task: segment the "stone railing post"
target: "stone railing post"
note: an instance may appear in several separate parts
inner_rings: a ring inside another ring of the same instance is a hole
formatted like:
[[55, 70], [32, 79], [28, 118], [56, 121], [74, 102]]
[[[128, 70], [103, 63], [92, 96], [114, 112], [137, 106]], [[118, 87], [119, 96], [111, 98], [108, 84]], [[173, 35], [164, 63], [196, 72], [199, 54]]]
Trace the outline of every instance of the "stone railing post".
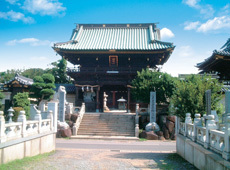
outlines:
[[195, 114], [193, 129], [194, 131], [192, 139], [194, 141], [196, 141], [197, 137], [197, 132], [196, 127], [198, 126], [202, 126], [202, 124], [201, 115], [199, 113]]
[[187, 125], [188, 123], [192, 123], [191, 114], [190, 113], [186, 113], [185, 123], [185, 127], [184, 136], [188, 135], [187, 134]]
[[26, 120], [27, 122], [25, 112], [23, 109], [22, 111], [20, 111], [17, 121], [18, 122], [22, 122], [22, 137], [26, 137], [27, 136], [26, 131]]
[[53, 128], [54, 132], [57, 132], [57, 126], [58, 112], [58, 103], [53, 101], [49, 102], [48, 103], [48, 110], [52, 110], [53, 116]]
[[222, 156], [225, 160], [229, 160], [230, 158], [230, 140], [229, 142], [230, 138], [229, 140], [230, 132], [230, 114], [229, 112], [226, 116], [225, 125], [225, 136], [224, 140], [225, 146], [223, 154], [222, 152]]
[[54, 128], [53, 125], [53, 111], [51, 110], [48, 111], [47, 119], [50, 119], [50, 129], [52, 132]]
[[139, 105], [137, 102], [136, 107], [135, 123], [135, 137], [139, 137]]
[[35, 116], [35, 120], [39, 121], [38, 126], [38, 133], [41, 133], [42, 132], [41, 125], [42, 127], [42, 123], [41, 119], [42, 121], [41, 115], [41, 111], [39, 110], [37, 110], [37, 112]]
[[12, 123], [13, 122], [12, 119], [13, 115], [14, 117], [13, 113], [14, 111], [12, 107], [11, 106], [9, 110], [8, 108], [8, 116], [9, 118], [8, 123]]
[[180, 128], [180, 119], [177, 115], [176, 117], [175, 126], [175, 131], [176, 135], [179, 134]]
[[0, 143], [2, 143], [6, 141], [5, 128], [5, 121], [3, 113], [3, 111], [0, 111]]
[[209, 132], [210, 130], [214, 130], [217, 129], [217, 126], [214, 119], [215, 119], [215, 116], [213, 115], [208, 115], [205, 117], [206, 121], [206, 139], [204, 143], [204, 146], [207, 150], [209, 147], [210, 143], [210, 139]]

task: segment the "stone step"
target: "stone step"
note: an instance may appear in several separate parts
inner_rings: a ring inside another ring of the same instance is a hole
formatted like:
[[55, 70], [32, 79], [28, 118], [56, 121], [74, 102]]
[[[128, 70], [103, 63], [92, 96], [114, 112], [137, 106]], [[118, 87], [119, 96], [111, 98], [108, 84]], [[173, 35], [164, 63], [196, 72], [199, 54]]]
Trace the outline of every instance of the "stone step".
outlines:
[[100, 114], [85, 114], [83, 118], [80, 126], [78, 131], [78, 135], [83, 135], [102, 136], [135, 136], [135, 115], [121, 114], [111, 114], [104, 113]]

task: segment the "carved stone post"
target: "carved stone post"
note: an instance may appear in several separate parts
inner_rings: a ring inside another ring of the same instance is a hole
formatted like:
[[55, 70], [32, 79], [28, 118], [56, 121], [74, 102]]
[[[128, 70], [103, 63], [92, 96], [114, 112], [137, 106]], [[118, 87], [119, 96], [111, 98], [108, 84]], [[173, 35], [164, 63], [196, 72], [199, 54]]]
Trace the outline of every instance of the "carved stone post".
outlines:
[[58, 115], [58, 103], [56, 102], [48, 102], [48, 110], [52, 110], [53, 118], [53, 125], [54, 129], [53, 127], [54, 132], [57, 132], [57, 121], [58, 117], [57, 119]]
[[184, 132], [184, 136], [188, 135], [187, 134], [187, 125], [188, 123], [192, 123], [191, 114], [190, 113], [186, 113], [185, 124]]
[[226, 117], [225, 124], [225, 136], [224, 140], [225, 146], [223, 154], [222, 152], [222, 156], [225, 160], [229, 160], [230, 158], [230, 138], [229, 140], [230, 134], [230, 113], [228, 113]]
[[135, 137], [139, 137], [139, 105], [137, 102], [136, 106], [136, 110], [135, 123]]
[[196, 141], [197, 137], [197, 133], [196, 126], [202, 126], [202, 124], [201, 115], [198, 113], [196, 114], [195, 115], [193, 128], [194, 132], [192, 140], [195, 141]]
[[35, 120], [39, 121], [38, 126], [38, 133], [41, 133], [42, 131], [41, 127], [42, 127], [41, 123], [42, 125], [42, 121], [40, 120], [42, 120], [41, 115], [41, 111], [37, 110], [37, 114], [35, 116]]
[[53, 111], [51, 110], [48, 111], [47, 119], [50, 119], [50, 129], [52, 132], [54, 128], [53, 125]]
[[5, 130], [5, 121], [3, 113], [3, 111], [0, 111], [0, 143], [2, 143], [6, 141]]
[[209, 148], [210, 141], [209, 137], [210, 139], [209, 134], [209, 130], [217, 129], [217, 126], [214, 119], [216, 117], [213, 115], [207, 115], [206, 118], [206, 139], [204, 143], [204, 146], [206, 149]]
[[10, 107], [9, 111], [8, 109], [8, 113], [9, 121], [7, 122], [12, 123], [13, 122], [12, 119], [13, 115], [14, 117], [13, 113], [14, 111], [12, 107]]
[[22, 137], [26, 137], [27, 136], [26, 129], [26, 120], [27, 122], [26, 118], [25, 111], [21, 110], [23, 111], [20, 111], [20, 115], [18, 117], [17, 122], [22, 122]]

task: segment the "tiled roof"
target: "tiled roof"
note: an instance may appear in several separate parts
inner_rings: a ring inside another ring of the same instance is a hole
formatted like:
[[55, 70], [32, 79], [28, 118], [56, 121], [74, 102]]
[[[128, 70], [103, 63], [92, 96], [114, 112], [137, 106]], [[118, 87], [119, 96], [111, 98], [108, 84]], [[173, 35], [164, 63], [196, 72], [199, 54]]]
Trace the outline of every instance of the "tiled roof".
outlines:
[[70, 41], [63, 43], [58, 43], [54, 44], [54, 49], [73, 50], [159, 50], [171, 48], [174, 48], [174, 45], [172, 43], [164, 42], [160, 41], [160, 29], [156, 28], [156, 24], [109, 24], [105, 25], [99, 24], [95, 24], [91, 25], [87, 24], [80, 24], [73, 31]]
[[222, 50], [214, 50], [212, 55], [206, 59], [202, 62], [197, 64], [196, 68], [197, 67], [200, 68], [208, 64], [209, 63], [210, 63], [216, 60], [216, 55], [225, 56], [230, 57], [230, 38], [229, 38], [226, 43], [225, 43], [221, 49]]
[[9, 84], [14, 81], [15, 81], [15, 80], [24, 85], [32, 85], [33, 83], [33, 79], [28, 78], [20, 75], [17, 73], [14, 78], [4, 84]]

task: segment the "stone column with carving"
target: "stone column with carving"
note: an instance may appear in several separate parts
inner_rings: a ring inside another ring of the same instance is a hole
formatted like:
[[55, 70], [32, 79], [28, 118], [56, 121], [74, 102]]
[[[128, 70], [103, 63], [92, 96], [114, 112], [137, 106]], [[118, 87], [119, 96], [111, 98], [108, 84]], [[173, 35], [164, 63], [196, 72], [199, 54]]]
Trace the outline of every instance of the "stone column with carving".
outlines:
[[57, 117], [58, 113], [58, 103], [54, 101], [55, 102], [50, 101], [52, 102], [48, 102], [48, 110], [52, 110], [53, 118], [53, 122], [54, 132], [57, 132], [57, 125], [58, 115]]
[[18, 117], [17, 122], [22, 122], [22, 137], [26, 137], [27, 136], [26, 131], [26, 120], [27, 122], [26, 118], [25, 111], [20, 111], [20, 115]]
[[42, 133], [42, 128], [41, 130], [42, 124], [41, 126], [42, 122], [41, 111], [37, 110], [37, 114], [35, 116], [35, 121], [36, 119], [39, 123], [38, 124], [38, 133]]
[[217, 128], [217, 126], [214, 119], [215, 119], [215, 116], [213, 115], [207, 115], [206, 118], [206, 139], [204, 143], [204, 146], [206, 149], [209, 148], [210, 143], [209, 130], [216, 130]]
[[50, 119], [50, 129], [52, 132], [54, 128], [53, 125], [53, 111], [51, 110], [48, 111], [47, 119]]
[[202, 124], [201, 115], [199, 113], [195, 114], [195, 115], [193, 127], [194, 132], [192, 140], [195, 141], [196, 141], [197, 137], [197, 132], [196, 127], [198, 126], [202, 126]]
[[135, 123], [135, 137], [139, 137], [139, 105], [137, 102], [136, 106], [136, 110]]
[[187, 125], [188, 123], [192, 123], [191, 114], [192, 113], [186, 113], [185, 124], [184, 132], [184, 136], [188, 135], [187, 134]]

